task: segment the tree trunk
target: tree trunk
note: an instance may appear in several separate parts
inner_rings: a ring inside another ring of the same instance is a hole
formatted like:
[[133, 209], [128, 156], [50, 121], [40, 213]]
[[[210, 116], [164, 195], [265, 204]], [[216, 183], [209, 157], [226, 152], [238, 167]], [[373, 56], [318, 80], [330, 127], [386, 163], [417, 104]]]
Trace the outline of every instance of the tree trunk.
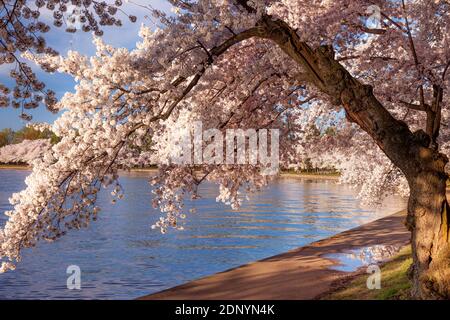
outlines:
[[412, 291], [413, 297], [421, 299], [450, 299], [450, 261], [449, 238], [449, 220], [450, 215], [449, 206], [446, 197], [446, 185], [447, 175], [444, 173], [442, 165], [440, 170], [427, 170], [419, 172], [415, 177], [409, 179], [410, 191], [410, 196], [408, 204], [408, 210], [407, 225], [412, 233], [412, 243], [413, 263], [410, 269], [410, 277], [412, 281], [413, 290]]
[[394, 118], [376, 97], [371, 86], [363, 84], [351, 75], [334, 57], [334, 52], [332, 46], [320, 46], [314, 49], [300, 39], [295, 30], [281, 20], [274, 20], [269, 16], [263, 16], [254, 28], [246, 33], [251, 37], [254, 36], [273, 40], [284, 52], [303, 68], [302, 80], [307, 82], [329, 97], [331, 102], [344, 107], [348, 120], [355, 123], [372, 137], [375, 142], [387, 156], [405, 175], [410, 187], [407, 224], [412, 233], [413, 263], [411, 270], [414, 297], [425, 299], [450, 299], [450, 285], [449, 208], [446, 198], [446, 182], [448, 177], [444, 169], [449, 159], [444, 155], [439, 153], [432, 142], [437, 136], [431, 136], [422, 130], [412, 132], [406, 123]]

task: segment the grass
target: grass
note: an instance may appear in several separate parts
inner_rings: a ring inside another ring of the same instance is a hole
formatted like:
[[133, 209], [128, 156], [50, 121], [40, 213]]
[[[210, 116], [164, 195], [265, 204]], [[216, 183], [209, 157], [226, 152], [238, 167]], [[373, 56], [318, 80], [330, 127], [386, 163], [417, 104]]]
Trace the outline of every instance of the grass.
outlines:
[[381, 289], [368, 289], [366, 284], [369, 274], [360, 274], [343, 284], [336, 290], [322, 297], [323, 300], [405, 300], [410, 299], [410, 294], [411, 284], [407, 276], [408, 269], [412, 262], [410, 245], [403, 248], [400, 252], [389, 261], [385, 263], [381, 266]]

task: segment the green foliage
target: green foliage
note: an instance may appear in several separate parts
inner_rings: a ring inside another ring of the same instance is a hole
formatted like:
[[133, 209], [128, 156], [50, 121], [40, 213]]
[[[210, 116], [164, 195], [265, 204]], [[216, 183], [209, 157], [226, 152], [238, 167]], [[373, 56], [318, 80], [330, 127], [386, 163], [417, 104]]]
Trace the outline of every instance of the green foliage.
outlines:
[[337, 133], [337, 131], [336, 127], [332, 126], [328, 126], [330, 127], [327, 127], [324, 133], [324, 135], [331, 136], [335, 136]]
[[407, 246], [400, 251], [393, 259], [381, 266], [381, 289], [368, 289], [366, 283], [369, 275], [365, 274], [358, 275], [350, 281], [344, 284], [337, 290], [323, 297], [324, 300], [403, 300], [410, 299], [411, 282], [408, 278], [408, 269], [412, 263], [411, 252], [411, 247]]
[[2, 147], [4, 146], [12, 143], [14, 139], [14, 133], [11, 129], [7, 128], [6, 128], [0, 131], [0, 147]]
[[40, 131], [35, 129], [31, 127], [24, 127], [17, 131], [13, 131], [11, 128], [6, 128], [0, 131], [0, 148], [6, 145], [19, 143], [25, 140], [50, 139], [51, 144], [55, 144], [55, 143], [59, 142], [60, 138], [55, 135], [51, 130], [47, 129]]

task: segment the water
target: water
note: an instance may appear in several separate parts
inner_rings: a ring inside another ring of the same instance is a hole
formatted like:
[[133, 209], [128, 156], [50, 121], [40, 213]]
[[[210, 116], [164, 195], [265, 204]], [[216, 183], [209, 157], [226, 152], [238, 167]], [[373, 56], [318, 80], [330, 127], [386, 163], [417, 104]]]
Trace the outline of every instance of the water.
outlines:
[[329, 254], [324, 257], [335, 260], [339, 263], [330, 269], [347, 272], [351, 272], [355, 271], [360, 267], [378, 264], [387, 260], [395, 255], [402, 248], [398, 246], [388, 245], [376, 245], [374, 246], [362, 247], [355, 249], [350, 250], [346, 252]]
[[[172, 231], [165, 235], [149, 227], [161, 215], [151, 207], [150, 187], [147, 181], [150, 173], [132, 173], [120, 179], [126, 191], [125, 199], [114, 205], [110, 204], [109, 191], [102, 191], [98, 200], [103, 209], [98, 220], [87, 229], [72, 232], [54, 243], [40, 243], [37, 247], [23, 251], [23, 260], [14, 271], [0, 275], [0, 299], [88, 299], [129, 299], [155, 292], [198, 278], [283, 252], [335, 234], [404, 208], [403, 202], [394, 198], [382, 208], [376, 211], [361, 207], [355, 199], [353, 190], [332, 181], [315, 181], [292, 178], [281, 178], [260, 193], [256, 194], [237, 211], [215, 201], [218, 187], [209, 183], [202, 186], [200, 192], [203, 198], [187, 204], [187, 209], [195, 207], [198, 213], [188, 215], [184, 225], [185, 231]], [[0, 170], [0, 211], [11, 209], [8, 200], [11, 193], [22, 189], [28, 171]], [[68, 290], [66, 284], [68, 275], [66, 271], [69, 265], [78, 265], [81, 270], [81, 290]], [[6, 217], [0, 215], [0, 225], [4, 224]]]

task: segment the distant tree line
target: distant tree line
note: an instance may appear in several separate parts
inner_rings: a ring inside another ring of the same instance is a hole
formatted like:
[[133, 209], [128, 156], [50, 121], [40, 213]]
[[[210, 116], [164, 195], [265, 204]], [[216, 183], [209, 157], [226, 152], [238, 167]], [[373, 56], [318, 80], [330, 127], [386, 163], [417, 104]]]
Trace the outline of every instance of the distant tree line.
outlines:
[[51, 130], [47, 129], [42, 131], [26, 126], [19, 130], [15, 131], [9, 128], [6, 128], [0, 131], [0, 147], [12, 144], [16, 144], [26, 140], [50, 139], [51, 144], [58, 143], [59, 139]]

